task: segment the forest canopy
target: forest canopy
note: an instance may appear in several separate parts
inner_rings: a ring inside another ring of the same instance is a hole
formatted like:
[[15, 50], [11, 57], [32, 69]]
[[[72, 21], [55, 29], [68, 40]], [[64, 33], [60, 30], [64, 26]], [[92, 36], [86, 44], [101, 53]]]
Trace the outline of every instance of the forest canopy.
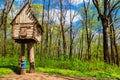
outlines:
[[[42, 61], [43, 57], [53, 59], [58, 59], [62, 57], [65, 60], [70, 59], [77, 59], [81, 61], [101, 61], [111, 65], [115, 65], [119, 66], [120, 64], [120, 12], [120, 0], [27, 0], [0, 0], [0, 52], [0, 56], [4, 57], [11, 56], [19, 56], [19, 51], [20, 47], [12, 38], [12, 27], [10, 24], [12, 20], [24, 5], [29, 1], [33, 11], [39, 22], [41, 24], [44, 31], [42, 40], [39, 44], [35, 44], [35, 57], [41, 61]], [[27, 45], [26, 48], [27, 50]]]

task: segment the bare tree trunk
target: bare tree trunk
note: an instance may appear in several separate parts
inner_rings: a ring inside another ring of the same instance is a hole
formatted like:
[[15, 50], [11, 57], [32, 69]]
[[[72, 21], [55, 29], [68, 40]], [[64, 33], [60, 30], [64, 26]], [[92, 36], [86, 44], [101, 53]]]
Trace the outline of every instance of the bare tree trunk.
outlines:
[[1, 21], [0, 28], [3, 24], [4, 30], [4, 39], [3, 43], [4, 41], [3, 46], [3, 54], [4, 58], [6, 54], [6, 49], [7, 43], [6, 45], [7, 33], [7, 24], [6, 26], [7, 22], [7, 18], [9, 11], [10, 11], [13, 4], [14, 0], [8, 0], [10, 1], [6, 0], [5, 6], [3, 10], [3, 12], [1, 17]]
[[57, 53], [59, 58], [60, 56], [60, 42], [61, 34], [60, 27], [58, 27], [58, 32], [57, 43], [58, 41], [57, 45], [58, 43], [57, 48]]
[[[42, 13], [43, 11], [42, 16], [42, 27], [44, 31], [44, 26], [43, 28], [44, 24], [44, 12], [46, 0], [44, 0], [43, 6], [43, 10]], [[40, 55], [41, 55], [40, 60], [42, 60], [41, 57], [42, 59], [43, 49], [43, 40], [42, 38], [41, 42]]]
[[108, 29], [107, 31], [108, 27], [108, 20], [104, 18], [106, 17], [102, 16], [101, 17], [103, 29], [103, 47], [104, 57], [104, 61], [108, 63], [110, 63], [109, 51], [108, 42]]
[[73, 44], [72, 31], [72, 23], [69, 24], [71, 24], [70, 27], [70, 49], [69, 58], [72, 58], [73, 53], [72, 52], [73, 48]]
[[[119, 67], [119, 57], [118, 48], [116, 42], [115, 31], [113, 23], [112, 25], [113, 20], [112, 19], [112, 15], [110, 15], [110, 24], [112, 24], [110, 27], [110, 33], [111, 37], [110, 35], [111, 41], [111, 49], [112, 47], [111, 52], [111, 56], [113, 63], [116, 63]], [[115, 54], [116, 52], [116, 56]], [[113, 57], [112, 58], [112, 56], [113, 56]]]
[[[72, 58], [73, 52], [72, 54], [73, 46], [73, 37], [72, 24], [72, 14], [71, 9], [72, 5], [70, 4], [70, 49], [69, 58]], [[71, 4], [71, 0], [70, 1]]]
[[83, 45], [84, 41], [83, 43], [84, 39], [83, 28], [82, 30], [82, 36], [80, 40], [80, 50], [79, 48], [80, 51], [79, 52], [78, 59], [82, 60], [83, 50]]
[[96, 8], [99, 16], [98, 15], [98, 20], [100, 18], [102, 23], [103, 29], [103, 46], [104, 60], [105, 62], [110, 63], [109, 51], [108, 38], [108, 30], [107, 32], [108, 26], [108, 22], [110, 21], [108, 21], [110, 17], [110, 15], [113, 11], [114, 13], [114, 10], [118, 8], [116, 8], [120, 2], [119, 0], [117, 1], [116, 2], [114, 5], [109, 5], [114, 1], [108, 0], [103, 0], [100, 2], [104, 4], [101, 8], [100, 5], [101, 5], [99, 1], [97, 0], [92, 0], [92, 1]]
[[63, 49], [65, 56], [66, 54], [66, 38], [64, 29], [63, 20], [63, 12], [62, 8], [63, 10], [62, 0], [60, 0], [60, 24], [62, 33], [63, 45]]
[[[115, 26], [111, 25], [110, 28], [110, 43], [111, 47], [110, 45], [111, 51], [111, 59], [112, 63], [115, 63], [115, 55], [114, 44], [114, 40], [113, 35], [114, 37], [113, 32], [113, 27]], [[110, 15], [111, 16], [110, 19], [110, 25], [113, 21], [112, 20], [112, 16]]]
[[96, 59], [100, 58], [98, 57], [99, 55], [98, 56], [99, 52], [100, 44], [100, 37], [101, 39], [100, 34], [99, 32], [98, 43], [97, 50]]
[[51, 51], [52, 47], [52, 31], [50, 27], [50, 40], [49, 47], [49, 51], [50, 55], [51, 53], [52, 49]]
[[116, 54], [116, 63], [119, 67], [119, 56], [118, 47], [116, 42], [115, 31], [113, 28], [114, 39], [114, 43]]
[[6, 52], [7, 43], [6, 45], [7, 33], [7, 24], [6, 26], [7, 18], [7, 14], [4, 14], [4, 20], [3, 18], [4, 22], [3, 20], [4, 32], [4, 40], [3, 53], [4, 58], [5, 57], [7, 53]]
[[18, 54], [13, 52], [16, 52], [14, 50], [15, 44], [14, 46], [14, 41], [12, 40], [11, 46], [12, 44], [11, 50], [12, 48], [12, 54]]
[[89, 8], [90, 0], [89, 1], [89, 2], [86, 7], [86, 3], [85, 0], [83, 0], [84, 4], [84, 8], [85, 16], [86, 17], [85, 20], [86, 31], [87, 43], [87, 47], [88, 59], [89, 61], [91, 58], [91, 35], [89, 31], [88, 30], [88, 24], [89, 26], [88, 19], [88, 12]]

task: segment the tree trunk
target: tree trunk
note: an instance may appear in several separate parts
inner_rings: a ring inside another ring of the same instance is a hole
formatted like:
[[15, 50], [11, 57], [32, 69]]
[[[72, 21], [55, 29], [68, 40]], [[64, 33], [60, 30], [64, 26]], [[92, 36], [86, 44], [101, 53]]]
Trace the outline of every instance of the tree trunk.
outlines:
[[66, 38], [64, 28], [64, 27], [63, 23], [64, 25], [63, 20], [63, 12], [62, 8], [63, 10], [62, 0], [60, 0], [60, 23], [62, 34], [63, 43], [63, 47], [64, 55], [66, 55]]
[[89, 26], [90, 26], [88, 20], [89, 19], [88, 16], [88, 12], [89, 8], [90, 0], [89, 1], [87, 5], [86, 4], [85, 0], [83, 0], [84, 6], [85, 17], [85, 21], [86, 33], [87, 45], [87, 50], [88, 56], [88, 60], [91, 60], [91, 35], [88, 29], [90, 29]]
[[4, 40], [3, 53], [4, 58], [5, 57], [7, 53], [6, 52], [7, 43], [6, 45], [7, 32], [7, 24], [6, 26], [7, 20], [7, 15], [8, 14], [4, 13], [3, 25], [4, 29]]
[[110, 42], [111, 54], [111, 59], [112, 63], [115, 63], [115, 55], [114, 46], [113, 33], [112, 26], [110, 26]]
[[57, 39], [58, 44], [57, 42], [58, 45], [57, 46], [57, 53], [59, 58], [60, 56], [60, 42], [61, 34], [60, 27], [58, 27], [58, 32], [57, 36], [58, 34]]
[[100, 58], [98, 57], [99, 55], [97, 54], [99, 54], [100, 42], [101, 40], [100, 39], [101, 37], [99, 32], [98, 44], [97, 49], [96, 59]]
[[83, 28], [82, 30], [82, 36], [80, 42], [80, 49], [78, 57], [78, 59], [82, 60], [83, 50], [83, 45], [84, 41], [83, 43], [84, 39]]
[[73, 36], [72, 25], [72, 21], [71, 8], [71, 4], [70, 6], [70, 49], [69, 58], [72, 58], [73, 52], [72, 54], [73, 46]]
[[[46, 0], [44, 0], [43, 7], [43, 9], [42, 13], [43, 11], [42, 16], [42, 27], [44, 31], [44, 26], [43, 28], [44, 24], [44, 12]], [[41, 55], [40, 60], [42, 60], [41, 57], [42, 59], [43, 49], [43, 38], [41, 41], [40, 54]]]
[[[112, 24], [110, 27], [110, 28], [111, 37], [110, 35], [111, 40], [111, 58], [113, 59], [112, 62], [115, 63], [119, 66], [119, 55], [117, 46], [116, 41], [115, 33], [114, 24], [111, 23], [114, 21], [112, 19], [112, 15], [110, 15], [110, 24]], [[116, 52], [116, 56], [115, 54]], [[112, 56], [113, 56], [113, 57], [112, 58]]]
[[49, 48], [49, 54], [51, 54], [51, 53], [52, 49], [51, 51], [52, 47], [52, 32], [50, 27], [50, 37]]
[[9, 11], [10, 11], [13, 4], [14, 0], [6, 0], [6, 2], [2, 13], [1, 20], [0, 28], [3, 24], [4, 30], [4, 39], [3, 43], [4, 41], [3, 46], [3, 55], [5, 58], [6, 52], [6, 47], [7, 43], [6, 45], [7, 32], [7, 24], [6, 26], [7, 22], [7, 18]]
[[115, 31], [114, 26], [113, 28], [113, 34], [114, 42], [113, 42], [114, 44], [116, 55], [115, 59], [116, 57], [116, 63], [119, 67], [119, 56], [118, 47], [116, 42]]
[[[116, 63], [119, 67], [119, 56], [118, 49], [116, 41], [115, 35], [114, 33], [114, 43], [116, 54]], [[115, 31], [113, 32], [115, 33]]]
[[12, 44], [11, 48], [12, 50], [12, 54], [15, 54], [13, 55], [18, 54], [13, 52], [15, 52], [14, 49], [14, 41], [12, 40], [11, 46]]
[[108, 26], [108, 20], [103, 16], [101, 17], [103, 29], [103, 50], [104, 56], [104, 60], [106, 63], [110, 63], [109, 51], [108, 40], [108, 30], [107, 32]]
[[[114, 40], [113, 35], [114, 37], [113, 32], [113, 27], [115, 26], [111, 25], [110, 28], [110, 42], [111, 54], [111, 59], [112, 63], [115, 63], [115, 55], [114, 44]], [[112, 20], [112, 16], [110, 15], [111, 16], [110, 19], [110, 25], [113, 21]]]
[[45, 47], [45, 53], [48, 54], [48, 23], [46, 26], [46, 34]]

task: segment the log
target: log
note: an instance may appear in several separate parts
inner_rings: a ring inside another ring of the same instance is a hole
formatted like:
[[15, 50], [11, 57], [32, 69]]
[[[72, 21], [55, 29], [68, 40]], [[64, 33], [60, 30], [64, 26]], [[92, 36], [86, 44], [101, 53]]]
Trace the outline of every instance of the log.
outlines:
[[34, 43], [32, 42], [30, 43], [29, 44], [29, 55], [30, 67], [30, 73], [34, 73], [35, 71], [34, 56]]
[[[22, 61], [22, 56], [24, 56], [25, 50], [25, 44], [23, 43], [21, 43], [21, 49], [20, 58]], [[20, 68], [20, 73], [21, 75], [25, 75], [26, 73], [26, 69]], [[21, 64], [20, 63], [20, 65], [21, 65]]]
[[20, 73], [21, 75], [25, 75], [26, 73], [26, 69], [21, 69]]

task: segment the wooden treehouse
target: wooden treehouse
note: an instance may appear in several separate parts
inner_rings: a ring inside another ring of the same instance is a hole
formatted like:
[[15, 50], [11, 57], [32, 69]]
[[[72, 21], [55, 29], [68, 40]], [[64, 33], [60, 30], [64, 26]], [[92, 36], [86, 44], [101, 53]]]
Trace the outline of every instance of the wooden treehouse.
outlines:
[[15, 17], [11, 23], [13, 27], [12, 30], [12, 36], [15, 41], [19, 43], [23, 43], [36, 42], [40, 42], [41, 40], [42, 32], [43, 32], [42, 28], [34, 14], [29, 3], [27, 3], [19, 12]]
[[[29, 55], [28, 53], [30, 65], [30, 72], [34, 72], [34, 67], [35, 69], [34, 64], [34, 43], [39, 43], [41, 40], [43, 32], [43, 30], [37, 19], [34, 14], [34, 12], [33, 12], [31, 7], [29, 3], [26, 3], [23, 7], [18, 13], [12, 21], [11, 23], [12, 27], [12, 37], [15, 41], [16, 42], [20, 44], [21, 46], [21, 55], [20, 53], [21, 58], [21, 60], [24, 55], [25, 49], [24, 51], [25, 47], [25, 43], [27, 43], [29, 50], [28, 48]], [[24, 69], [21, 69], [21, 74], [24, 74], [25, 73]]]

